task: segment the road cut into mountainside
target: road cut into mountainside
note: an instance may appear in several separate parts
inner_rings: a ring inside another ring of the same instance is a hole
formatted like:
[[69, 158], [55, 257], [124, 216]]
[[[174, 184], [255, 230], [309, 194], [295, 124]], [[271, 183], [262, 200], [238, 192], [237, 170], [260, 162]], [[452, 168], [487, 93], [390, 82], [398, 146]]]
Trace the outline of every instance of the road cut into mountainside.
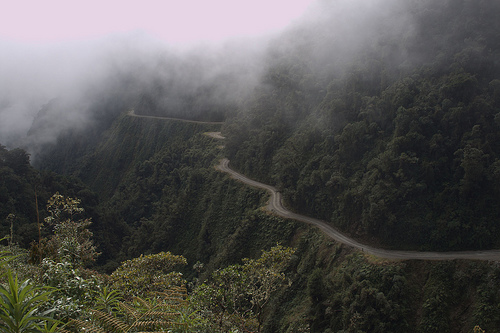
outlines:
[[500, 261], [500, 250], [470, 251], [436, 252], [404, 251], [382, 249], [363, 244], [347, 236], [334, 228], [326, 222], [318, 219], [294, 213], [287, 209], [283, 206], [281, 193], [277, 189], [272, 186], [255, 181], [235, 171], [229, 167], [229, 159], [223, 158], [217, 168], [219, 170], [228, 173], [231, 177], [244, 183], [250, 186], [266, 190], [271, 194], [271, 196], [266, 209], [270, 212], [287, 219], [291, 219], [310, 224], [317, 227], [328, 236], [339, 242], [375, 256], [388, 259], [413, 260], [455, 260], [460, 259], [475, 260]]
[[211, 124], [220, 125], [224, 123], [224, 122], [203, 121], [190, 120], [181, 118], [167, 117], [160, 116], [140, 115], [136, 114], [134, 109], [132, 109], [128, 111], [128, 115], [130, 116], [142, 118], [160, 119], [167, 120], [177, 121], [190, 123], [205, 124]]
[[225, 139], [225, 137], [221, 135], [221, 132], [205, 132], [207, 133], [203, 133], [206, 135], [213, 138], [218, 139]]
[[[334, 228], [328, 223], [322, 220], [294, 213], [284, 207], [282, 203], [282, 197], [280, 192], [275, 187], [255, 181], [233, 170], [229, 166], [229, 160], [224, 158], [216, 168], [221, 171], [228, 173], [231, 177], [244, 183], [250, 186], [266, 190], [272, 195], [266, 207], [268, 211], [284, 218], [296, 220], [305, 223], [316, 226], [329, 237], [339, 242], [357, 249], [364, 252], [381, 258], [405, 260], [455, 260], [464, 259], [469, 260], [500, 261], [500, 250], [468, 251], [432, 252], [410, 251], [391, 250], [378, 248], [363, 244], [347, 236]], [[134, 110], [130, 110], [127, 115], [137, 117], [170, 120], [188, 122], [206, 124], [223, 124], [219, 122], [212, 122], [196, 121], [157, 116], [135, 115]], [[206, 135], [216, 139], [225, 139], [219, 132], [207, 132]]]

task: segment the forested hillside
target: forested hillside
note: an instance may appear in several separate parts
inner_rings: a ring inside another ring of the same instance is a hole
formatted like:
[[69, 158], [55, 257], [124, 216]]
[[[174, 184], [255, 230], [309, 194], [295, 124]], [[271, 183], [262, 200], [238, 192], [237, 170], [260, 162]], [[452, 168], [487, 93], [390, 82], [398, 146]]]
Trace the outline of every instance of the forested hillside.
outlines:
[[[79, 180], [75, 178], [63, 176], [50, 171], [38, 171], [30, 165], [30, 155], [20, 148], [9, 150], [0, 144], [0, 233], [2, 237], [9, 236], [10, 241], [27, 249], [32, 241], [38, 240], [38, 231], [37, 220], [41, 223], [46, 215], [45, 205], [48, 200], [55, 192], [59, 191], [67, 195], [80, 198], [89, 214], [95, 214], [95, 209], [98, 204], [98, 196]], [[43, 236], [47, 235], [48, 231], [44, 229]], [[39, 217], [37, 218], [37, 203]]]
[[[360, 48], [350, 61], [338, 56], [343, 65], [343, 71], [323, 69], [322, 75], [316, 75], [318, 53], [307, 51], [306, 47], [315, 50], [318, 46], [311, 42], [305, 45], [295, 44], [292, 52], [277, 53], [282, 57], [266, 76], [267, 86], [225, 126], [228, 158], [244, 173], [278, 185], [290, 206], [298, 211], [325, 219], [355, 236], [388, 246], [443, 250], [491, 248], [499, 245], [498, 231], [499, 225], [499, 162], [500, 66], [498, 61], [500, 54], [498, 13], [500, 5], [494, 1], [453, 1], [435, 2], [426, 1], [417, 3], [406, 12], [408, 25], [392, 33], [386, 23], [378, 24], [385, 33]], [[336, 55], [333, 51], [329, 56], [334, 68]]]
[[[269, 43], [264, 52], [254, 50], [236, 62], [230, 56], [178, 58], [171, 53], [144, 60], [129, 73], [119, 73], [84, 94], [76, 101], [59, 97], [42, 106], [25, 140], [32, 153], [32, 166], [27, 151], [0, 146], [0, 231], [9, 237], [2, 242], [21, 257], [8, 264], [0, 248], [0, 270], [31, 278], [38, 285], [58, 287], [40, 309], [54, 308], [51, 316], [68, 324], [70, 330], [120, 331], [134, 327], [138, 313], [151, 315], [146, 331], [235, 332], [473, 332], [496, 332], [500, 326], [500, 271], [497, 262], [382, 260], [330, 240], [316, 228], [263, 211], [268, 196], [264, 192], [244, 185], [214, 168], [223, 157], [230, 158], [231, 166], [247, 176], [278, 187], [290, 210], [325, 220], [360, 241], [387, 248], [445, 251], [500, 248], [500, 108], [500, 2], [492, 0], [392, 1], [318, 1], [314, 20], [307, 17]], [[181, 122], [160, 116], [202, 120], [223, 120], [225, 124]], [[213, 131], [223, 131], [224, 140], [205, 135]], [[83, 240], [90, 251], [82, 256]], [[259, 58], [244, 65], [252, 55]], [[156, 311], [165, 304], [168, 312]], [[4, 285], [15, 284], [2, 277]], [[67, 204], [58, 206], [58, 197]]]
[[[265, 198], [256, 191], [230, 181], [225, 175], [215, 170], [214, 166], [220, 156], [220, 142], [203, 134], [220, 126], [141, 118], [124, 115], [111, 128], [108, 139], [102, 142], [93, 154], [89, 156], [81, 171], [81, 177], [106, 199], [101, 208], [100, 231], [96, 235], [105, 253], [100, 259], [118, 263], [122, 260], [148, 253], [153, 253], [167, 249], [183, 255], [192, 263], [199, 261], [207, 263], [215, 258], [227, 263], [242, 257], [258, 253], [262, 248], [287, 239], [293, 232], [293, 224], [285, 223], [274, 224], [275, 219], [258, 211]], [[268, 236], [261, 238], [262, 232]], [[257, 217], [263, 221], [257, 223]]]
[[[91, 228], [100, 256], [96, 259], [100, 269], [112, 273], [113, 287], [136, 296], [151, 275], [162, 276], [158, 268], [144, 268], [137, 272], [127, 263], [120, 265], [123, 260], [145, 254], [136, 260], [137, 265], [147, 265], [149, 254], [168, 250], [185, 256], [188, 266], [178, 268], [196, 291], [191, 302], [199, 302], [200, 319], [209, 314], [216, 315], [219, 311], [209, 299], [219, 294], [204, 294], [203, 290], [215, 284], [227, 292], [239, 292], [233, 273], [242, 257], [258, 257], [261, 249], [269, 249], [278, 242], [295, 247], [295, 252], [286, 267], [287, 284], [274, 291], [260, 318], [263, 332], [321, 332], [327, 329], [334, 331], [347, 329], [363, 331], [468, 332], [477, 324], [491, 331], [499, 324], [497, 305], [499, 298], [498, 269], [495, 264], [460, 261], [454, 262], [390, 262], [364, 256], [325, 238], [318, 230], [266, 214], [260, 209], [266, 197], [212, 168], [220, 155], [219, 142], [203, 134], [205, 126], [126, 116], [117, 121], [108, 142], [104, 142], [89, 160], [93, 160], [96, 167], [87, 172], [102, 172], [101, 167], [114, 160], [113, 152], [119, 152], [132, 161], [144, 151], [143, 146], [127, 146], [116, 144], [126, 138], [149, 142], [170, 128], [169, 137], [188, 138], [175, 140], [170, 144], [149, 152], [130, 166], [109, 199], [103, 199], [93, 215]], [[64, 262], [45, 266], [44, 283], [62, 288], [62, 295], [71, 295], [72, 302], [56, 305], [58, 316], [85, 319], [91, 307], [100, 308], [99, 298], [94, 299], [85, 290], [98, 290], [110, 282], [102, 282], [102, 275], [90, 275], [81, 269], [70, 271], [74, 267]], [[228, 308], [226, 314], [233, 324], [238, 323], [236, 308]], [[200, 322], [192, 321], [193, 331], [209, 329]], [[68, 190], [56, 182], [53, 189], [67, 193], [84, 194]], [[252, 328], [252, 311], [242, 319]], [[48, 216], [44, 203], [40, 202], [42, 219]], [[44, 224], [44, 235], [51, 237], [51, 226]], [[217, 322], [208, 320], [215, 325], [214, 331], [225, 331]], [[97, 187], [106, 182], [104, 178], [92, 186]], [[114, 184], [117, 178], [110, 175], [109, 184]], [[30, 219], [32, 228], [37, 225]], [[119, 131], [128, 127], [129, 132]], [[171, 282], [164, 282], [167, 289]]]

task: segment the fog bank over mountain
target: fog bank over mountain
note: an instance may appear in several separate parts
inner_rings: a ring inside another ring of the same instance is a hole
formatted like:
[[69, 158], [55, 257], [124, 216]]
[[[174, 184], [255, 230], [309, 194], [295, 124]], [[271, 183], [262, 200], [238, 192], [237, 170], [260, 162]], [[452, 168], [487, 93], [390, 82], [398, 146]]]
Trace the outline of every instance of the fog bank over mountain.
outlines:
[[[107, 88], [103, 84], [113, 76], [126, 64], [136, 59], [140, 58], [141, 54], [136, 51], [132, 54], [127, 50], [131, 45], [132, 40], [111, 40], [93, 41], [74, 43], [65, 43], [49, 45], [31, 45], [9, 42], [2, 42], [2, 49], [9, 51], [0, 54], [0, 69], [3, 80], [0, 81], [0, 142], [8, 145], [19, 144], [20, 140], [26, 135], [39, 111], [54, 98], [61, 98], [65, 100], [75, 102], [75, 106], [66, 108], [61, 118], [68, 122], [64, 125], [71, 127], [81, 122], [82, 115], [76, 102], [82, 100], [87, 92], [100, 86], [99, 90]], [[148, 44], [148, 53], [154, 50]]]
[[[12, 147], [21, 145], [33, 152], [35, 145], [53, 142], [62, 131], [82, 128], [109, 113], [115, 114], [135, 106], [142, 96], [152, 96], [161, 107], [179, 115], [176, 110], [182, 107], [183, 99], [177, 96], [194, 96], [203, 90], [209, 91], [212, 104], [228, 104], [247, 93], [258, 80], [261, 66], [260, 62], [264, 41], [248, 42], [244, 44], [240, 41], [218, 45], [201, 45], [191, 49], [181, 51], [168, 46], [155, 39], [139, 34], [115, 36], [82, 43], [66, 43], [48, 46], [44, 45], [27, 45], [2, 42], [2, 49], [9, 50], [0, 55], [0, 113], [0, 143]], [[124, 110], [109, 110], [110, 103]]]
[[38, 146], [54, 142], [61, 133], [77, 130], [133, 107], [137, 112], [172, 116], [222, 120], [252, 94], [262, 81], [262, 75], [283, 58], [292, 54], [310, 67], [315, 75], [326, 76], [340, 72], [348, 65], [351, 58], [375, 44], [388, 43], [387, 52], [393, 52], [398, 64], [409, 55], [397, 51], [398, 46], [390, 44], [394, 36], [411, 35], [413, 27], [407, 6], [396, 1], [371, 1], [321, 0], [311, 5], [306, 12], [282, 33], [256, 37], [240, 37], [217, 43], [200, 43], [180, 50], [142, 32], [118, 34], [99, 39], [47, 44], [28, 44], [0, 41], [0, 47], [7, 51], [0, 54], [0, 135], [0, 143], [11, 147], [22, 146], [32, 153], [38, 151]]

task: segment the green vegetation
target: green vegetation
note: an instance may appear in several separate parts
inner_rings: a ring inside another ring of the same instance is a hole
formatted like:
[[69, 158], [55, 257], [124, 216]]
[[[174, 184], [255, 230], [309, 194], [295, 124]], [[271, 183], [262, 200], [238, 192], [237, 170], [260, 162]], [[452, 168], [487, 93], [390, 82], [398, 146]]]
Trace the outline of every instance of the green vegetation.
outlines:
[[[229, 117], [223, 126], [134, 117], [116, 111], [123, 101], [95, 102], [95, 110], [103, 110], [102, 122], [88, 133], [64, 133], [54, 147], [46, 147], [35, 159], [41, 171], [31, 167], [26, 151], [0, 146], [0, 229], [5, 250], [16, 254], [14, 258], [2, 251], [0, 332], [15, 332], [24, 327], [40, 331], [149, 332], [168, 330], [175, 332], [443, 332], [496, 332], [500, 326], [500, 270], [497, 263], [466, 261], [435, 262], [379, 260], [333, 242], [311, 227], [268, 214], [262, 209], [267, 199], [263, 192], [245, 186], [213, 168], [223, 155], [245, 175], [277, 186], [292, 210], [323, 219], [361, 240], [388, 247], [434, 250], [485, 249], [499, 247], [500, 153], [500, 52], [497, 2], [458, 0], [435, 2], [428, 0], [410, 4], [411, 27], [377, 38], [347, 57], [335, 41], [311, 41], [316, 31], [304, 29], [289, 36], [270, 50], [273, 59], [266, 69], [262, 87], [240, 104], [235, 116], [210, 104], [208, 118]], [[135, 102], [141, 113], [170, 114], [161, 108], [162, 88], [154, 87]], [[196, 94], [180, 95], [198, 113], [210, 93], [209, 89]], [[221, 143], [203, 133], [221, 130], [227, 138], [221, 150]], [[43, 108], [58, 107], [54, 101]]]
[[51, 309], [42, 312], [38, 310], [40, 306], [47, 302], [48, 296], [51, 292], [50, 288], [42, 287], [36, 287], [31, 284], [29, 280], [19, 282], [17, 276], [14, 277], [12, 271], [8, 270], [7, 273], [8, 288], [0, 286], [0, 330], [3, 332], [15, 333], [28, 332], [42, 332], [42, 327], [53, 324], [54, 319], [47, 316], [56, 309]]
[[[173, 182], [168, 176], [181, 177], [168, 169], [161, 156], [175, 150], [170, 148], [149, 159], [151, 168], [140, 181], [153, 185], [152, 177], [166, 177], [162, 192], [175, 195], [165, 195], [151, 206], [157, 207], [168, 198], [165, 210], [178, 201], [172, 199], [188, 200], [177, 213], [176, 235], [164, 248], [172, 252], [151, 251], [145, 246], [164, 240], [169, 233], [159, 233], [163, 229], [123, 214], [123, 221], [106, 234], [104, 224], [108, 215], [103, 214], [90, 226], [94, 231], [93, 239], [108, 237], [124, 225], [131, 236], [119, 239], [121, 253], [144, 250], [143, 255], [113, 265], [113, 257], [105, 253], [98, 257], [109, 256], [104, 267], [111, 275], [94, 272], [71, 262], [74, 256], [55, 256], [62, 251], [46, 252], [42, 264], [26, 265], [27, 253], [9, 264], [23, 275], [32, 277], [35, 284], [57, 288], [47, 297], [47, 309], [55, 308], [54, 317], [68, 324], [63, 329], [79, 331], [84, 327], [132, 331], [132, 326], [143, 331], [158, 329], [158, 326], [140, 326], [152, 321], [179, 331], [228, 331], [234, 328], [242, 328], [265, 332], [313, 332], [349, 330], [426, 332], [435, 327], [447, 331], [458, 331], [463, 327], [469, 330], [478, 325], [490, 332], [500, 324], [498, 307], [500, 287], [498, 269], [495, 264], [467, 262], [437, 263], [409, 262], [375, 262], [325, 239], [318, 231], [268, 215], [259, 209], [266, 199], [262, 194], [226, 177], [213, 168], [218, 155], [213, 140], [199, 133], [187, 142], [191, 147], [178, 153], [188, 161], [181, 167], [186, 177], [195, 177], [202, 171], [208, 179], [198, 176], [198, 182]], [[59, 222], [87, 221], [77, 199], [55, 195], [49, 199], [49, 212], [59, 212]], [[118, 186], [117, 193], [126, 189], [138, 189], [142, 192], [124, 205], [108, 206], [117, 209], [148, 197], [154, 186]], [[188, 165], [203, 158], [194, 159], [194, 150], [201, 157], [208, 152], [214, 157], [206, 159], [207, 167], [192, 168]], [[76, 241], [77, 235], [72, 234], [75, 239], [53, 243], [62, 248]], [[176, 290], [185, 285], [189, 288], [178, 297]], [[294, 250], [282, 246], [272, 247], [277, 242], [293, 246]], [[181, 195], [183, 191], [195, 196], [193, 200]], [[171, 183], [178, 187], [174, 192], [167, 191]], [[56, 202], [67, 204], [58, 211]], [[270, 249], [259, 258], [260, 249]], [[173, 217], [162, 226], [167, 226], [175, 221]], [[137, 248], [125, 248], [130, 244], [136, 244]], [[134, 168], [132, 173], [141, 172], [141, 168]], [[57, 234], [49, 235], [48, 244]], [[148, 219], [156, 219], [154, 211]], [[43, 229], [52, 229], [47, 223]]]
[[294, 252], [291, 248], [285, 248], [281, 246], [276, 246], [263, 253], [259, 259], [244, 259], [244, 265], [232, 265], [214, 272], [210, 282], [199, 285], [194, 291], [194, 302], [202, 310], [202, 314], [208, 317], [212, 327], [216, 331], [231, 331], [236, 328], [242, 331], [253, 331], [260, 332], [264, 319], [264, 310], [273, 293], [287, 285], [287, 279], [284, 272], [288, 265]]
[[290, 206], [297, 211], [327, 220], [348, 233], [367, 240], [375, 239], [387, 246], [402, 248], [448, 250], [492, 248], [499, 245], [498, 166], [500, 162], [499, 91], [500, 68], [497, 60], [500, 56], [498, 38], [490, 31], [498, 31], [498, 21], [492, 13], [499, 13], [498, 2], [447, 1], [439, 2], [424, 1], [414, 7], [411, 14], [415, 27], [405, 36], [395, 34], [381, 37], [368, 45], [346, 64], [343, 71], [316, 73], [313, 56], [297, 59], [296, 55], [306, 51], [301, 44], [295, 46], [294, 52], [279, 53], [281, 61], [270, 69], [266, 79], [267, 86], [241, 109], [239, 116], [227, 123], [223, 130], [227, 138], [226, 150], [229, 160], [244, 174], [278, 186]]
[[[98, 203], [97, 195], [80, 181], [73, 177], [62, 176], [50, 171], [38, 171], [30, 165], [30, 156], [23, 149], [15, 149], [9, 150], [0, 144], [0, 234], [5, 235], [12, 235], [11, 244], [18, 244], [24, 248], [28, 248], [31, 242], [39, 239], [39, 226], [49, 214], [46, 209], [45, 205], [54, 193], [59, 192], [66, 196], [79, 198], [85, 210], [95, 217], [95, 209]], [[49, 235], [50, 230], [44, 229], [41, 236], [45, 237]]]
[[117, 291], [124, 295], [132, 295], [149, 298], [154, 296], [158, 293], [167, 290], [173, 286], [182, 286], [185, 282], [180, 273], [172, 270], [177, 267], [188, 263], [184, 257], [162, 252], [158, 254], [143, 256], [123, 262], [110, 276], [110, 281], [113, 291]]
[[[42, 286], [37, 286], [29, 280], [19, 283], [18, 278], [13, 276], [12, 268], [7, 267], [7, 288], [0, 285], [0, 331], [5, 332], [78, 332], [82, 330], [124, 332], [155, 332], [167, 329], [180, 332], [219, 331], [229, 332], [235, 329], [251, 327], [260, 332], [264, 309], [272, 294], [278, 290], [286, 279], [284, 271], [293, 253], [293, 249], [277, 246], [263, 253], [259, 259], [246, 259], [243, 266], [235, 265], [220, 271], [227, 272], [232, 270], [241, 271], [224, 283], [219, 279], [220, 274], [216, 271], [210, 280], [196, 288], [192, 296], [188, 293], [181, 273], [172, 270], [177, 266], [186, 264], [186, 259], [166, 252], [125, 261], [109, 276], [72, 267], [73, 256], [58, 256], [56, 261], [46, 258], [32, 268], [39, 273], [38, 281]], [[233, 308], [243, 311], [241, 319], [235, 319], [231, 309], [224, 306], [222, 312], [228, 313], [226, 323], [218, 325], [212, 320], [220, 316], [213, 306], [212, 299], [221, 293], [206, 288], [220, 288], [224, 294], [234, 295], [230, 299], [239, 299]], [[79, 209], [73, 204], [79, 200], [54, 195], [49, 205], [53, 207], [55, 203], [69, 203], [69, 205], [62, 204], [60, 213], [71, 213]], [[14, 259], [2, 251], [2, 267]], [[66, 243], [57, 243], [56, 253], [65, 252]], [[24, 262], [17, 265], [21, 272], [32, 264]], [[67, 240], [76, 242], [78, 234]], [[58, 327], [59, 323], [64, 323], [64, 329]], [[244, 273], [245, 279], [240, 278], [240, 273]]]

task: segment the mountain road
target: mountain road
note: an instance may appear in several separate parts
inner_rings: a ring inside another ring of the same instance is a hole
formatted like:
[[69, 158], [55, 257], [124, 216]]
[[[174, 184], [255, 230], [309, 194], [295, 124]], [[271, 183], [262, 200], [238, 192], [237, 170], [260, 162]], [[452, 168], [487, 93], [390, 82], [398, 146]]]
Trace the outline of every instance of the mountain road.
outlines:
[[363, 244], [347, 236], [334, 228], [326, 222], [318, 219], [294, 213], [283, 206], [281, 193], [274, 187], [251, 179], [235, 171], [229, 167], [229, 160], [225, 157], [216, 168], [221, 171], [228, 173], [231, 177], [244, 183], [250, 186], [266, 190], [270, 193], [271, 197], [265, 210], [287, 219], [292, 219], [318, 227], [323, 232], [328, 236], [339, 242], [375, 256], [388, 259], [415, 260], [451, 260], [462, 259], [475, 260], [500, 261], [500, 250], [470, 251], [435, 252], [406, 251], [382, 249]]
[[[315, 226], [328, 236], [336, 241], [377, 257], [389, 259], [410, 260], [456, 260], [461, 259], [491, 261], [500, 261], [500, 250], [435, 252], [415, 251], [407, 251], [383, 249], [363, 244], [351, 238], [337, 230], [325, 221], [292, 212], [283, 206], [282, 195], [275, 187], [253, 180], [237, 172], [229, 167], [229, 160], [224, 157], [216, 167], [220, 171], [227, 173], [233, 178], [250, 186], [266, 190], [270, 193], [271, 197], [265, 209], [272, 213], [287, 219], [292, 219]], [[186, 120], [182, 119], [157, 116], [139, 115], [135, 114], [133, 109], [128, 112], [128, 116], [179, 121], [210, 124], [223, 124], [218, 122], [209, 122]], [[219, 132], [208, 132], [207, 135], [216, 139], [225, 139]]]

